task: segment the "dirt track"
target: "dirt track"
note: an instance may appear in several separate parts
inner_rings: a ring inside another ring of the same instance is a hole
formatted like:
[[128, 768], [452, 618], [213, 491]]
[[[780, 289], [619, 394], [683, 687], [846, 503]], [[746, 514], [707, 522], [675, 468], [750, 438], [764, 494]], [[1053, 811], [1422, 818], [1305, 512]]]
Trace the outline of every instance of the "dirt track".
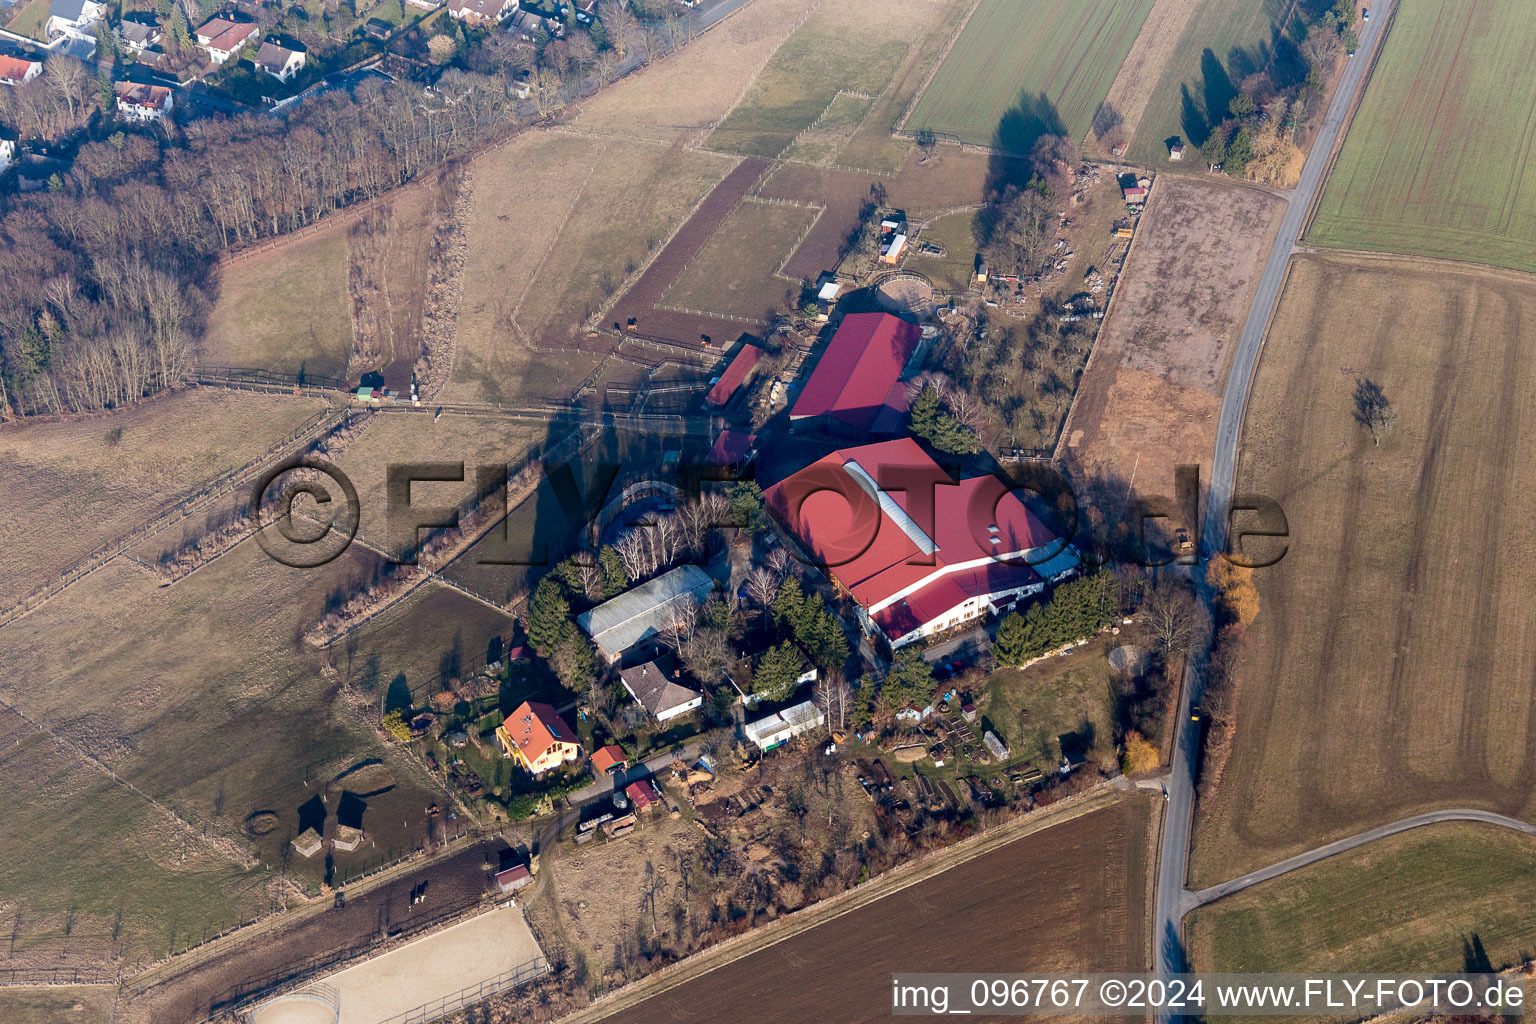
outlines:
[[[500, 845], [481, 843], [348, 901], [342, 909], [329, 909], [285, 929], [254, 937], [215, 957], [140, 992], [125, 992], [116, 1017], [119, 1024], [176, 1024], [204, 1019], [213, 1008], [269, 985], [308, 961], [367, 944], [395, 929], [419, 924], [424, 917], [444, 916], [476, 904], [488, 887], [485, 866], [488, 854], [495, 863]], [[413, 887], [426, 882], [426, 901], [413, 908], [410, 897]]]
[[708, 334], [718, 343], [729, 343], [744, 326], [730, 321], [690, 316], [652, 308], [704, 246], [726, 216], [757, 182], [770, 165], [769, 160], [745, 159], [727, 175], [705, 199], [631, 288], [618, 302], [607, 319], [625, 326], [630, 318], [636, 319], [636, 331], [642, 335], [697, 346], [700, 334]]

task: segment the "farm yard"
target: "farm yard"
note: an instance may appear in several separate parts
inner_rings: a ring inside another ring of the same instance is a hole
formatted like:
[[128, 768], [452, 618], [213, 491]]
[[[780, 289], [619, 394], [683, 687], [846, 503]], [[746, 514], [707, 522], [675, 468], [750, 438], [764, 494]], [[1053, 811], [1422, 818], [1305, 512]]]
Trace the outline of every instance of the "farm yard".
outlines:
[[1390, 31], [1306, 234], [1309, 242], [1323, 245], [1460, 259], [1529, 271], [1536, 270], [1531, 240], [1536, 231], [1536, 163], [1530, 156], [1536, 141], [1536, 83], [1528, 76], [1509, 77], [1505, 69], [1523, 65], [1536, 45], [1536, 19], [1518, 5], [1482, 0], [1433, 0], [1394, 8]]
[[[1147, 99], [1125, 158], [1141, 164], [1169, 168], [1166, 140], [1177, 137], [1198, 147], [1208, 138], [1210, 126], [1227, 116], [1228, 105], [1243, 80], [1255, 71], [1267, 71], [1278, 86], [1288, 85], [1306, 74], [1297, 48], [1318, 8], [1328, 6], [1316, 0], [1194, 0], [1197, 8], [1187, 16], [1184, 31]], [[1182, 166], [1200, 171], [1201, 163], [1185, 161]]]
[[1185, 922], [1193, 970], [1223, 972], [1436, 972], [1480, 969], [1468, 956], [1470, 942], [1479, 942], [1493, 970], [1519, 964], [1532, 950], [1527, 894], [1536, 882], [1536, 839], [1495, 826], [1475, 823], [1443, 823], [1401, 833], [1224, 898], [1197, 910]]
[[776, 275], [799, 239], [811, 225], [820, 211], [806, 206], [767, 203], [748, 199], [741, 202], [719, 225], [714, 234], [662, 298], [665, 304], [767, 320], [775, 310], [792, 307], [798, 298], [799, 282], [789, 282]]
[[927, 130], [941, 137], [1025, 156], [1041, 134], [1066, 134], [1077, 141], [1085, 138], [1093, 118], [1152, 7], [1152, 0], [1130, 0], [1109, 4], [1086, 4], [1065, 0], [1029, 0], [1021, 6], [1017, 0], [982, 0], [904, 125], [909, 134]]
[[730, 1019], [746, 1024], [786, 1020], [832, 1019], [849, 1022], [873, 1022], [890, 1018], [890, 974], [919, 966], [931, 971], [1141, 971], [1147, 967], [1147, 885], [1153, 812], [1150, 799], [1134, 797], [1041, 829], [966, 861], [957, 857], [950, 868], [736, 959], [641, 1002], [600, 1018], [618, 1024], [682, 1024]]
[[[1523, 328], [1536, 314], [1536, 288], [1523, 276], [1406, 259], [1303, 256], [1295, 261], [1258, 366], [1242, 443], [1236, 491], [1269, 495], [1285, 508], [1290, 538], [1284, 559], [1254, 575], [1262, 599], [1234, 680], [1235, 735], [1225, 769], [1195, 825], [1192, 884], [1205, 886], [1368, 827], [1441, 806], [1478, 806], [1529, 819], [1536, 807], [1533, 701], [1536, 653], [1499, 639], [1529, 635], [1536, 620], [1527, 592], [1536, 545], [1518, 508], [1536, 475], [1524, 453], [1536, 430], [1530, 395], [1536, 376]], [[1378, 444], [1356, 420], [1354, 395], [1361, 379], [1377, 384], [1395, 416]]]
[[0, 528], [8, 539], [6, 558], [0, 564], [0, 605], [8, 606], [104, 544], [126, 534], [163, 509], [198, 493], [206, 483], [259, 457], [270, 447], [321, 417], [329, 406], [323, 399], [196, 389], [172, 392], [116, 413], [0, 428], [0, 474], [6, 481], [6, 500], [0, 504]]
[[812, 126], [844, 91], [876, 96], [883, 91], [941, 8], [935, 4], [914, 5], [896, 0], [824, 0], [771, 57], [736, 106], [711, 133], [706, 144], [716, 151], [768, 158], [778, 157], [802, 131]]
[[1079, 385], [1076, 401], [1063, 431], [1060, 452], [1086, 500], [1091, 494], [1097, 513], [1114, 520], [1134, 475], [1146, 494], [1172, 494], [1174, 466], [1194, 463], [1208, 479], [1228, 360], [1242, 328], [1254, 288], [1279, 225], [1282, 203], [1264, 191], [1163, 176], [1154, 188], [1109, 311]]

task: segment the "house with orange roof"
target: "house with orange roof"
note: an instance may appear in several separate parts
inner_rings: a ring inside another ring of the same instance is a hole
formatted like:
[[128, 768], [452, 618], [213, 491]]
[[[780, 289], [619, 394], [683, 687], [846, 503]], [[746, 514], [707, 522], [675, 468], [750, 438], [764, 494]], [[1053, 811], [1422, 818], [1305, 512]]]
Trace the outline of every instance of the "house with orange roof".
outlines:
[[495, 732], [496, 743], [504, 755], [511, 758], [531, 774], [536, 776], [564, 764], [578, 761], [583, 751], [576, 736], [551, 705], [526, 701], [507, 716]]

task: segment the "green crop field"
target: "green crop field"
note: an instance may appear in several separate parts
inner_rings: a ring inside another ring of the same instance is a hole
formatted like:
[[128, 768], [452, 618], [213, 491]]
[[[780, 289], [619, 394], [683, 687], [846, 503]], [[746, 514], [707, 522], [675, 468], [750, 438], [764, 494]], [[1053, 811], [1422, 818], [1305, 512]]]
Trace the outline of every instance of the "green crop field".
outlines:
[[1127, 157], [1143, 164], [1167, 164], [1166, 140], [1176, 137], [1199, 146], [1208, 137], [1210, 125], [1227, 116], [1228, 104], [1247, 75], [1264, 70], [1278, 86], [1291, 85], [1307, 73], [1296, 47], [1315, 15], [1328, 4], [1312, 0], [1197, 0], [1199, 7], [1194, 11], [1143, 112]]
[[1083, 138], [1150, 10], [1152, 0], [1123, 0], [1113, 3], [1085, 3], [1080, 0], [983, 0], [945, 59], [904, 127], [909, 131], [929, 130], [964, 142], [1013, 150], [1027, 150], [1037, 135], [1067, 133], [1077, 140]]
[[1389, 972], [1475, 970], [1477, 957], [1474, 939], [1494, 970], [1519, 962], [1533, 943], [1525, 895], [1536, 882], [1536, 843], [1529, 837], [1487, 824], [1453, 823], [1425, 827], [1391, 837], [1229, 896], [1194, 912], [1185, 923], [1191, 961], [1197, 970], [1223, 972], [1286, 972], [1290, 971]]
[[1491, 0], [1428, 0], [1401, 6], [1322, 197], [1307, 238], [1317, 244], [1473, 260], [1527, 271], [1536, 270], [1536, 253], [1529, 244], [1536, 233], [1536, 166], [1530, 157], [1536, 144], [1536, 79], [1511, 69], [1527, 66], [1536, 44], [1536, 20], [1528, 7]]

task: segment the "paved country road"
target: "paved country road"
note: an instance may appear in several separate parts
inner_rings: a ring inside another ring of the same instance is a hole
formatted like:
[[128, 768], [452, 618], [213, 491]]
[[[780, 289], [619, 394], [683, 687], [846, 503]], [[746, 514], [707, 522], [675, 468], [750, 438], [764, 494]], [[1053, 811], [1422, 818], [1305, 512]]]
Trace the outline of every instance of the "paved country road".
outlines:
[[1451, 809], [1424, 813], [1374, 828], [1350, 837], [1328, 844], [1208, 888], [1194, 892], [1184, 891], [1180, 912], [1181, 916], [1196, 908], [1252, 886], [1381, 839], [1427, 825], [1450, 822], [1478, 822], [1496, 825], [1536, 837], [1536, 825], [1503, 815], [1474, 809]]
[[[1295, 189], [1285, 196], [1289, 203], [1259, 283], [1229, 373], [1220, 414], [1205, 526], [1202, 535], [1202, 552], [1208, 555], [1224, 550], [1228, 523], [1225, 511], [1233, 493], [1238, 444], [1249, 392], [1264, 337], [1307, 214], [1322, 183], [1343, 124], [1377, 48], [1394, 0], [1382, 0], [1373, 10], [1374, 17], [1364, 24], [1356, 55], [1348, 61]], [[1200, 725], [1190, 721], [1190, 709], [1195, 705], [1201, 680], [1193, 668], [1187, 669], [1178, 712], [1178, 732], [1168, 787], [1168, 797], [1158, 864], [1154, 926], [1155, 960], [1158, 973], [1165, 977], [1185, 969], [1180, 924], [1187, 907], [1185, 883], [1194, 800], [1193, 784]]]

